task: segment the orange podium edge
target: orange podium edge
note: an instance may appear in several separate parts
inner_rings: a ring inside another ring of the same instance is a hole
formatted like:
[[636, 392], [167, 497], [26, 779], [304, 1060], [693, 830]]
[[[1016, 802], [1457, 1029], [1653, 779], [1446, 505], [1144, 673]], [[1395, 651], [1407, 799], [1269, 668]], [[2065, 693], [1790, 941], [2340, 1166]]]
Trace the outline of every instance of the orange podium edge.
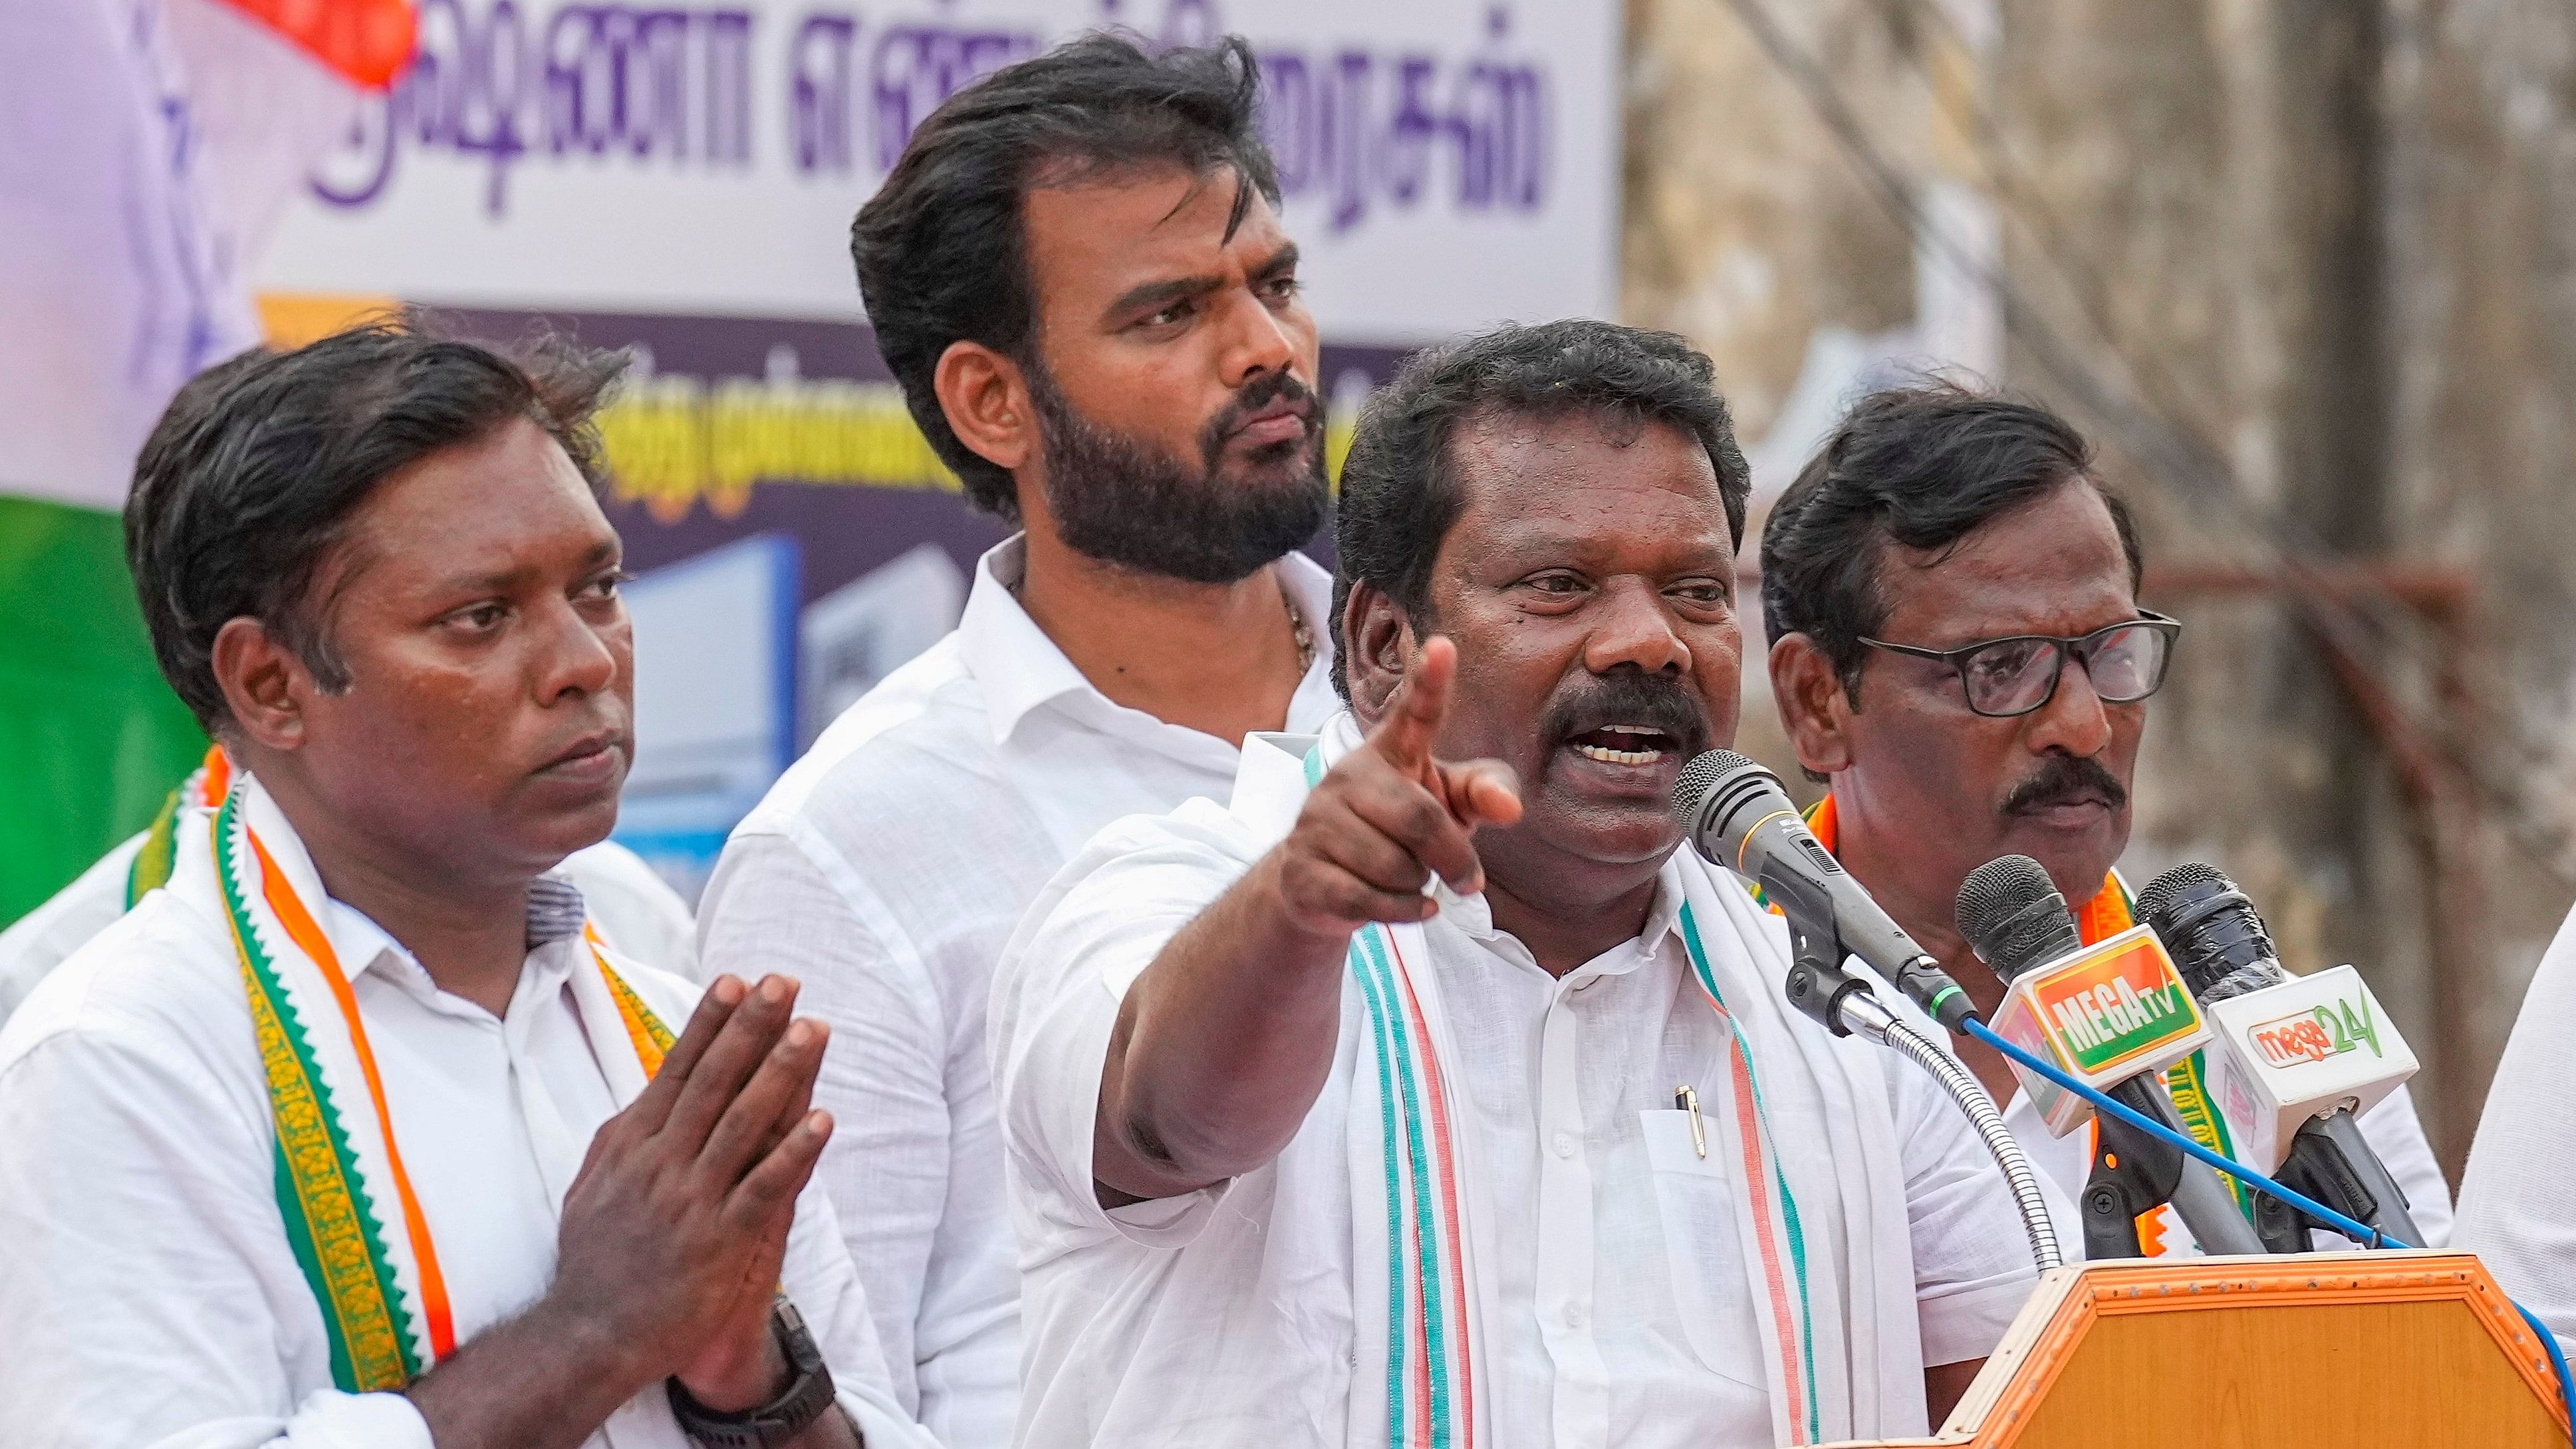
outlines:
[[2112, 1261], [2070, 1266], [2047, 1274], [1947, 1423], [1931, 1438], [1871, 1442], [1876, 1445], [1987, 1449], [2157, 1449], [2185, 1444], [2285, 1449], [2458, 1445], [2497, 1449], [2569, 1445], [2568, 1422], [2545, 1351], [2482, 1264], [2473, 1255], [2433, 1251]]

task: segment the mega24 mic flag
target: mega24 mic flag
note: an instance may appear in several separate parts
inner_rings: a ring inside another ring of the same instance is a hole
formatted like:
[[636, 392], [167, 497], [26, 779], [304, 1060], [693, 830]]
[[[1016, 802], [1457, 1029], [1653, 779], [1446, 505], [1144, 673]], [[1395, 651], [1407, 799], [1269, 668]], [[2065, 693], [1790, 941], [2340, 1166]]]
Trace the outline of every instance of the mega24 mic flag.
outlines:
[[43, 0], [0, 6], [0, 443], [0, 780], [0, 926], [32, 907], [149, 817], [204, 750], [203, 738], [155, 669], [123, 561], [119, 515], [138, 447], [177, 388], [196, 372], [261, 340], [247, 270], [314, 162], [352, 122], [364, 91], [384, 88], [411, 58], [416, 23], [410, 0]]

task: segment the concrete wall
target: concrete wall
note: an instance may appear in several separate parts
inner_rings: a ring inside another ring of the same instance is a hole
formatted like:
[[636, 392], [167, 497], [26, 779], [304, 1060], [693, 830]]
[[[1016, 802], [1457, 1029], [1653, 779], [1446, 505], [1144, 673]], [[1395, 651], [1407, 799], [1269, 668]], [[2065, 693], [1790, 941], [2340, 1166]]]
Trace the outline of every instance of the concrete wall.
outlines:
[[[2419, 1093], [2438, 1148], [2456, 1166], [2528, 973], [2575, 892], [2576, 753], [2564, 741], [2576, 674], [2576, 246], [2576, 5], [2537, 0], [1631, 0], [1625, 306], [1630, 320], [1684, 331], [1716, 358], [1766, 489], [1786, 482], [1836, 399], [1917, 359], [1954, 362], [2061, 407], [2086, 427], [2147, 527], [2152, 602], [2187, 618], [2186, 645], [2151, 722], [2129, 867], [2139, 878], [2181, 858], [2211, 859], [2254, 892], [2293, 966], [2359, 962], [2427, 1063]], [[1748, 701], [1747, 746], [1786, 765], [1766, 697]]]

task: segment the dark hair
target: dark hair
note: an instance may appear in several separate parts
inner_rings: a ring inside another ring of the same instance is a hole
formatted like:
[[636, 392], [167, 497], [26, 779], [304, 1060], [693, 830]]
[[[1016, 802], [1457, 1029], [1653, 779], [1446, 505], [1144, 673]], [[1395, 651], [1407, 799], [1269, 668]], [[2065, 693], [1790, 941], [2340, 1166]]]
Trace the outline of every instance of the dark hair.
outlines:
[[253, 616], [290, 645], [327, 689], [345, 689], [349, 676], [327, 638], [327, 603], [309, 597], [318, 567], [366, 499], [393, 474], [442, 450], [479, 441], [514, 418], [542, 426], [597, 488], [600, 456], [591, 418], [627, 363], [624, 354], [588, 352], [551, 339], [533, 342], [513, 356], [431, 334], [424, 317], [411, 314], [359, 326], [290, 352], [246, 352], [183, 387], [142, 448], [124, 515], [127, 559], [159, 664], [170, 685], [211, 734], [229, 715], [210, 663], [214, 637], [234, 617]]
[[2142, 572], [2142, 553], [2134, 522], [2125, 504], [2093, 475], [2091, 446], [2069, 423], [2041, 406], [1936, 382], [1872, 393], [1855, 404], [1772, 509], [1760, 543], [1765, 630], [1773, 644], [1792, 631], [1810, 637], [1829, 660], [1855, 703], [1866, 649], [1859, 640], [1883, 628], [1888, 606], [1879, 586], [1884, 542], [1918, 550], [1948, 550], [1982, 526], [2078, 479], [2094, 487], [2109, 508], [2135, 587]]
[[1095, 32], [987, 76], [953, 94], [924, 120], [886, 180], [853, 220], [851, 247], [863, 300], [880, 351], [903, 392], [911, 414], [938, 456], [956, 472], [972, 505], [1010, 521], [1019, 517], [1013, 476], [958, 440], [933, 389], [936, 364], [952, 343], [974, 341], [1027, 365], [1033, 363], [1037, 304], [1027, 262], [1022, 200], [1033, 186], [1104, 172], [1173, 165], [1201, 177], [1222, 167], [1238, 178], [1229, 238], [1256, 190], [1275, 206], [1281, 201], [1273, 163], [1256, 125], [1257, 63], [1240, 36], [1212, 48], [1181, 48], [1150, 55], [1126, 36]]
[[[1396, 602], [1419, 627], [1430, 622], [1429, 583], [1436, 556], [1463, 503], [1452, 443], [1461, 423], [1491, 413], [1552, 417], [1572, 413], [1602, 413], [1639, 425], [1661, 422], [1696, 438], [1712, 464], [1732, 538], [1741, 544], [1750, 477], [1709, 359], [1676, 335], [1575, 318], [1538, 325], [1506, 325], [1412, 357], [1364, 409], [1343, 466], [1336, 523], [1337, 571], [1333, 610], [1336, 630], [1341, 629], [1351, 588], [1364, 580]], [[1347, 698], [1346, 670], [1335, 675]]]

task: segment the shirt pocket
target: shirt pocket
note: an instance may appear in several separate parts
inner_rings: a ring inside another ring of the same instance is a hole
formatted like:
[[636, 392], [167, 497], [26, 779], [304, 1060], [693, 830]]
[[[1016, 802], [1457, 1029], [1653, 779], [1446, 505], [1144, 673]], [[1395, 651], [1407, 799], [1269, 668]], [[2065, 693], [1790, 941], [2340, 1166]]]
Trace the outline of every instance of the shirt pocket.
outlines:
[[1741, 1188], [1722, 1157], [1714, 1124], [1702, 1124], [1701, 1138], [1694, 1138], [1692, 1113], [1681, 1110], [1648, 1110], [1639, 1112], [1657, 1206], [1671, 1268], [1670, 1281], [1678, 1317], [1690, 1349], [1704, 1367], [1733, 1382], [1767, 1392], [1758, 1325], [1753, 1317], [1739, 1228]]

